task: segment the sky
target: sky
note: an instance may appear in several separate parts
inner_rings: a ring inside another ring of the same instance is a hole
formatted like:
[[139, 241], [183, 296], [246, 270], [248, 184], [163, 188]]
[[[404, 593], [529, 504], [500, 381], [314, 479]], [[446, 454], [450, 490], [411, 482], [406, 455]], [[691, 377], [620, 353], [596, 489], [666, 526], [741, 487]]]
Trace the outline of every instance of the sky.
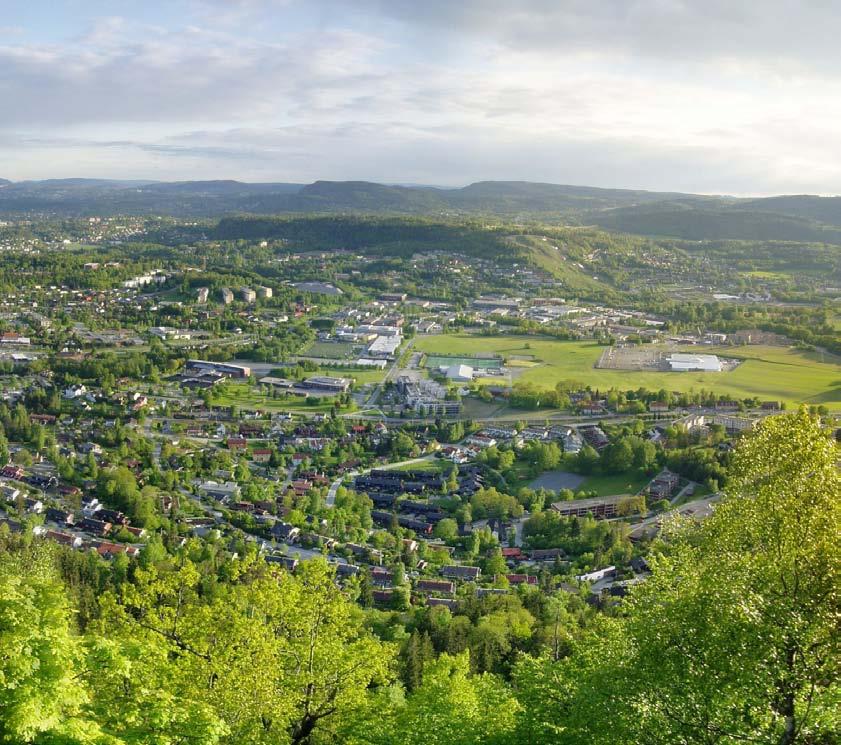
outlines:
[[841, 193], [841, 2], [833, 0], [308, 0], [0, 0], [0, 177], [16, 180], [73, 177], [176, 180], [231, 178], [243, 180], [307, 183], [320, 179], [458, 186], [480, 180], [514, 180], [721, 194]]

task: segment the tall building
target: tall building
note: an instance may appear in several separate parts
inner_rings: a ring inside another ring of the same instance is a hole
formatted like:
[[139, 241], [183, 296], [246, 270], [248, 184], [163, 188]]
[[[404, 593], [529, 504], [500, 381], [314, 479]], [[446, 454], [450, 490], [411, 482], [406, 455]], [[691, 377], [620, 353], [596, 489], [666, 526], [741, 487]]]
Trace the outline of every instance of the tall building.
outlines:
[[240, 291], [241, 296], [243, 301], [247, 303], [253, 303], [256, 299], [256, 292], [252, 289], [247, 287], [243, 287]]
[[262, 299], [267, 299], [272, 298], [273, 294], [272, 288], [267, 286], [257, 286], [257, 296]]
[[206, 286], [198, 289], [197, 294], [197, 302], [202, 304], [207, 302], [209, 294], [209, 290]]
[[221, 293], [222, 302], [226, 305], [232, 303], [234, 298], [233, 292], [228, 288], [222, 288]]

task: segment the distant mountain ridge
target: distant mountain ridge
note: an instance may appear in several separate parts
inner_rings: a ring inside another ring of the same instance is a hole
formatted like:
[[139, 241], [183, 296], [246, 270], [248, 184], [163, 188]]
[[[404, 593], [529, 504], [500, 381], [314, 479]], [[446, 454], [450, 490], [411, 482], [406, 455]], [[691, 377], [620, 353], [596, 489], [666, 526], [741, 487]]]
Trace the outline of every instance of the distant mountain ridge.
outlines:
[[763, 198], [743, 198], [516, 181], [482, 181], [458, 188], [406, 185], [390, 185], [364, 181], [316, 181], [310, 184], [286, 183], [251, 183], [229, 180], [167, 182], [78, 178], [15, 182], [0, 179], [0, 216], [53, 215], [58, 217], [126, 214], [216, 218], [238, 214], [272, 215], [339, 214], [443, 217], [496, 217], [512, 221], [537, 221], [598, 226], [608, 230], [691, 240], [781, 240], [841, 244], [841, 197], [786, 195]]

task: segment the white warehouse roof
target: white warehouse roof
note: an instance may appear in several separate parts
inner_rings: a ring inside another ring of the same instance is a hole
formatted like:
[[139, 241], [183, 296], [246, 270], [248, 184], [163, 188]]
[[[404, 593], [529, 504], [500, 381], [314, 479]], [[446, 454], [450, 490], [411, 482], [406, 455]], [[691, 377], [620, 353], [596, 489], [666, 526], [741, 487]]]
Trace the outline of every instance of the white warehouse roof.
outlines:
[[675, 353], [668, 357], [669, 364], [672, 371], [705, 371], [720, 372], [722, 368], [721, 360], [715, 355], [705, 354]]
[[474, 371], [473, 367], [463, 364], [454, 364], [447, 369], [446, 376], [449, 380], [462, 381], [468, 381], [472, 380]]

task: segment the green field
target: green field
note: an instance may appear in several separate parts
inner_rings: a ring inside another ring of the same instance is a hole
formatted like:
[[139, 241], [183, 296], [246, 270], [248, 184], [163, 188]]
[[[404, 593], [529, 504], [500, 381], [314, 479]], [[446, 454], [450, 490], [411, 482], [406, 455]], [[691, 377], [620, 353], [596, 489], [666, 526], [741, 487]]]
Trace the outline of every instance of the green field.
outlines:
[[225, 391], [214, 398], [214, 405], [225, 406], [237, 406], [241, 409], [267, 411], [271, 412], [280, 411], [296, 411], [316, 413], [330, 411], [332, 404], [332, 397], [326, 397], [316, 405], [307, 404], [304, 396], [293, 396], [275, 399], [263, 395], [257, 388], [246, 383], [228, 383], [225, 387]]
[[636, 494], [650, 481], [650, 477], [636, 477], [627, 473], [615, 475], [597, 475], [589, 476], [575, 491], [596, 492], [597, 496], [612, 496], [620, 494]]
[[705, 389], [738, 397], [758, 397], [764, 400], [779, 400], [791, 405], [803, 402], [833, 406], [841, 404], [841, 360], [831, 355], [780, 347], [755, 346], [704, 348], [704, 353], [717, 353], [723, 356], [742, 358], [746, 361], [733, 371], [718, 373], [684, 373], [601, 370], [594, 367], [605, 347], [590, 341], [572, 342], [529, 336], [476, 336], [465, 334], [453, 334], [418, 337], [414, 347], [429, 354], [462, 355], [498, 353], [504, 356], [531, 354], [540, 364], [522, 371], [516, 379], [548, 388], [563, 380], [573, 380], [603, 390], [613, 387], [625, 390], [643, 387], [654, 390], [664, 389], [682, 392]]
[[314, 341], [299, 352], [300, 355], [305, 356], [320, 358], [343, 360], [348, 359], [352, 357], [357, 346], [351, 343], [337, 342], [335, 343]]
[[468, 365], [476, 369], [497, 369], [501, 367], [502, 361], [498, 359], [481, 358], [477, 358], [470, 356], [455, 356], [427, 355], [425, 362], [425, 367], [435, 369], [460, 364]]

